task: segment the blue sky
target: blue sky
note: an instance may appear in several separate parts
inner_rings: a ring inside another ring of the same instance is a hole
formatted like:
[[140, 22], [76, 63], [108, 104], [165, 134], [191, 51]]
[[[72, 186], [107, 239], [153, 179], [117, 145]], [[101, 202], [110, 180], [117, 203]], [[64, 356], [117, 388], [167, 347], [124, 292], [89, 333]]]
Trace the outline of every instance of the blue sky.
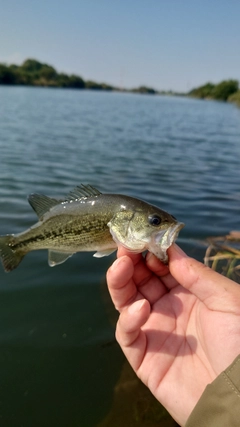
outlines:
[[58, 71], [78, 74], [84, 78], [129, 88], [145, 85], [158, 89], [167, 90], [185, 91], [210, 81], [215, 83], [228, 78], [240, 79], [240, 0], [0, 0], [0, 62], [21, 64], [26, 58], [34, 58], [54, 66]]

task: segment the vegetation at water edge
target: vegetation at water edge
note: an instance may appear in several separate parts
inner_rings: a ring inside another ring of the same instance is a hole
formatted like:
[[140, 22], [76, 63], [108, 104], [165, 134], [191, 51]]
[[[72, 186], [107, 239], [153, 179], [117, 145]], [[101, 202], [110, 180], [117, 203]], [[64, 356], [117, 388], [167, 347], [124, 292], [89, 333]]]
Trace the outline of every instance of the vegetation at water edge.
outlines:
[[[69, 75], [65, 73], [58, 73], [54, 67], [45, 63], [42, 63], [34, 59], [27, 59], [19, 66], [14, 64], [8, 65], [0, 63], [0, 85], [15, 85], [38, 86], [47, 87], [70, 88], [79, 89], [102, 90], [109, 91], [116, 90], [120, 90], [120, 89], [105, 83], [99, 83], [89, 80], [85, 80], [80, 76], [73, 74]], [[153, 89], [143, 86], [129, 91], [139, 93], [154, 94], [158, 92]], [[123, 91], [127, 91], [124, 88]]]
[[204, 99], [210, 99], [226, 101], [232, 101], [234, 100], [230, 98], [237, 93], [239, 88], [239, 84], [237, 80], [226, 80], [217, 84], [213, 84], [209, 82], [204, 85], [197, 88], [192, 89], [189, 93], [188, 95], [194, 97]]
[[58, 73], [54, 67], [45, 63], [42, 63], [34, 59], [27, 59], [20, 65], [11, 64], [11, 65], [0, 63], [0, 85], [20, 85], [33, 86], [54, 87], [63, 88], [86, 89], [112, 91], [111, 90], [155, 95], [155, 94], [189, 96], [204, 99], [210, 99], [234, 102], [240, 106], [240, 95], [239, 84], [237, 80], [226, 80], [219, 83], [215, 84], [209, 82], [202, 86], [193, 89], [187, 93], [178, 93], [171, 91], [158, 91], [153, 88], [141, 85], [140, 87], [128, 90], [126, 89], [121, 89], [105, 83], [99, 83], [88, 80], [84, 80], [81, 76], [74, 74]]
[[228, 235], [216, 237], [212, 237], [208, 239], [209, 245], [207, 248], [204, 260], [205, 264], [221, 274], [240, 284], [240, 231], [231, 231]]
[[239, 107], [240, 105], [240, 90], [238, 90], [238, 91], [232, 94], [228, 99], [228, 101], [236, 103]]
[[86, 81], [80, 76], [73, 74], [69, 75], [64, 73], [58, 73], [55, 68], [47, 64], [38, 61], [34, 59], [27, 59], [21, 66], [13, 65], [0, 64], [0, 84], [11, 85], [22, 85], [35, 86], [56, 87], [64, 88], [87, 89], [96, 89], [113, 90], [112, 86], [102, 83], [98, 83], [91, 81]]

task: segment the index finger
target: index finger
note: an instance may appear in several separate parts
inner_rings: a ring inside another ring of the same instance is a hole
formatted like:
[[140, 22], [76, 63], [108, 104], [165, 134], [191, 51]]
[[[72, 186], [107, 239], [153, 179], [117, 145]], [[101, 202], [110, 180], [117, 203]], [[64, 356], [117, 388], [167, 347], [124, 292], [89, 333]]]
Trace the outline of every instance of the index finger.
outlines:
[[136, 297], [137, 293], [136, 287], [132, 279], [133, 272], [134, 268], [133, 264], [131, 260], [128, 256], [122, 256], [114, 262], [107, 272], [107, 281], [108, 287], [111, 297], [116, 309], [119, 311], [126, 305], [133, 301]]
[[[125, 307], [140, 299], [147, 299], [151, 305], [153, 304], [166, 293], [166, 289], [159, 277], [158, 277], [149, 270], [145, 263], [145, 259], [140, 255], [140, 257], [135, 254], [132, 256], [135, 261], [135, 266], [133, 259], [128, 255], [121, 256], [114, 262], [107, 272], [107, 283], [111, 297], [116, 308], [120, 311]], [[119, 255], [125, 252], [121, 251]]]
[[[135, 268], [133, 274], [133, 279], [136, 285], [137, 286], [142, 289], [145, 284], [148, 283], [155, 273], [159, 278], [169, 273], [169, 269], [167, 265], [164, 264], [159, 260], [157, 273], [154, 269], [149, 268], [148, 257], [144, 258], [142, 253], [137, 253], [131, 252], [122, 246], [119, 246], [117, 254], [118, 258], [122, 256], [127, 255], [132, 261]], [[148, 252], [147, 255], [151, 255]]]

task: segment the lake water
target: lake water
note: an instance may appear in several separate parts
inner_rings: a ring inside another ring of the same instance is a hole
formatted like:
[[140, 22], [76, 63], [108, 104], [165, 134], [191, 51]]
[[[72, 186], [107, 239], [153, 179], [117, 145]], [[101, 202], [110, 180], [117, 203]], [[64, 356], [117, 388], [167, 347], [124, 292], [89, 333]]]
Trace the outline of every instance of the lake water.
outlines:
[[[168, 211], [187, 225], [179, 235], [178, 243], [191, 255], [202, 260], [206, 249], [204, 241], [208, 236], [221, 235], [240, 227], [240, 110], [231, 104], [182, 98], [131, 94], [1, 86], [0, 94], [0, 234], [20, 232], [36, 222], [36, 217], [25, 197], [33, 192], [62, 197], [80, 183], [90, 183], [103, 192], [127, 194], [144, 199]], [[114, 339], [114, 326], [117, 316], [106, 291], [105, 274], [115, 255], [97, 260], [89, 253], [79, 253], [60, 266], [48, 268], [46, 251], [29, 253], [17, 269], [8, 275], [0, 268], [0, 425], [13, 427], [72, 426], [90, 427], [99, 425], [107, 417], [111, 410], [124, 359]], [[118, 426], [117, 419], [109, 425]]]

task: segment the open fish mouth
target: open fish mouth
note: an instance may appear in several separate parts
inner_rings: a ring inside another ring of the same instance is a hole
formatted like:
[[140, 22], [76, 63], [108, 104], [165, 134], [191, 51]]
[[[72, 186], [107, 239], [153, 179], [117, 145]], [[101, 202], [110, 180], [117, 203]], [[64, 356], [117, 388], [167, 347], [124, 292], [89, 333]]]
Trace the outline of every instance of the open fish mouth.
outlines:
[[171, 246], [171, 245], [177, 238], [180, 231], [185, 225], [186, 224], [178, 222], [177, 224], [169, 228], [169, 230], [165, 233], [166, 241], [167, 248]]
[[162, 248], [166, 247], [166, 249], [171, 246], [171, 245], [176, 239], [177, 238], [180, 231], [185, 225], [186, 224], [182, 223], [178, 222], [178, 223], [170, 227], [166, 230], [162, 230], [158, 232], [155, 236], [155, 240], [156, 244], [158, 244], [162, 246]]
[[178, 222], [167, 229], [161, 231], [155, 234], [154, 239], [154, 243], [151, 249], [150, 250], [160, 259], [164, 262], [166, 263], [168, 261], [167, 250], [172, 244], [176, 239], [180, 231], [185, 225], [186, 224], [182, 223]]

